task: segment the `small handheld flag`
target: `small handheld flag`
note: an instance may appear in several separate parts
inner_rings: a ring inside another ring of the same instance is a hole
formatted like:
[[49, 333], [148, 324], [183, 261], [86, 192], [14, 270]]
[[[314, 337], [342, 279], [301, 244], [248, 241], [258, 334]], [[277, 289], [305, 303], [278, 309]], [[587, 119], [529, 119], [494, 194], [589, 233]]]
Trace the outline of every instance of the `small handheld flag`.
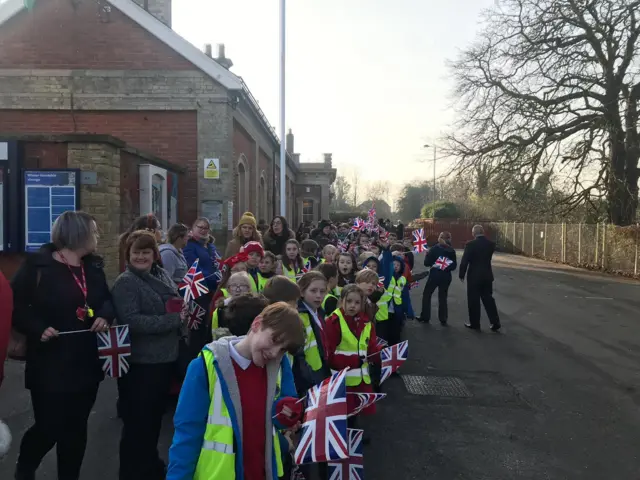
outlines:
[[128, 325], [118, 325], [120, 326], [110, 327], [107, 332], [97, 332], [98, 352], [99, 359], [103, 361], [102, 369], [109, 377], [116, 378], [123, 376], [128, 372], [129, 368], [128, 358], [131, 354], [131, 345]]
[[453, 261], [446, 257], [442, 256], [435, 261], [434, 267], [435, 267], [443, 271], [447, 269], [453, 262]]
[[412, 231], [414, 240], [413, 241], [414, 253], [424, 253], [427, 249], [427, 243], [424, 232], [424, 228]]
[[179, 289], [185, 301], [188, 302], [196, 299], [210, 292], [209, 291], [206, 285], [204, 276], [199, 266], [199, 259], [197, 259], [190, 268], [179, 286]]
[[347, 406], [345, 377], [348, 369], [344, 369], [310, 389], [307, 394], [307, 404], [303, 421], [299, 443], [294, 456], [296, 464], [314, 463], [345, 459], [349, 457], [347, 439]]
[[364, 476], [363, 451], [363, 435], [364, 431], [359, 429], [348, 429], [349, 445], [349, 457], [343, 461], [337, 462], [332, 462], [328, 463], [329, 479], [334, 480], [363, 480]]
[[383, 349], [380, 354], [381, 362], [381, 373], [380, 384], [381, 384], [400, 368], [408, 358], [408, 341], [405, 341]]
[[356, 393], [350, 392], [349, 395], [356, 395], [358, 403], [354, 410], [348, 413], [348, 417], [354, 416], [358, 414], [363, 410], [372, 405], [378, 401], [386, 397], [388, 395], [384, 393]]
[[380, 337], [377, 337], [377, 343], [376, 343], [379, 348], [386, 347], [388, 346], [388, 342], [384, 339]]
[[198, 330], [204, 319], [206, 312], [207, 311], [195, 302], [191, 302], [189, 306], [189, 312], [187, 324], [188, 329], [193, 330]]

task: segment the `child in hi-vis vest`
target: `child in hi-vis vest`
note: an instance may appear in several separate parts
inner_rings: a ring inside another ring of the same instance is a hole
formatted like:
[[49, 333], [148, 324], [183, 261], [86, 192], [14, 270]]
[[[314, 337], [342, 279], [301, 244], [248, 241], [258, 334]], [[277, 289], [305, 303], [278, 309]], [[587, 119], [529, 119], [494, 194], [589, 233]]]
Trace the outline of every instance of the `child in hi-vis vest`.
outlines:
[[[375, 325], [363, 311], [363, 306], [366, 299], [365, 294], [357, 285], [351, 284], [344, 287], [341, 292], [340, 308], [335, 311], [325, 322], [325, 347], [328, 363], [333, 372], [349, 367], [346, 378], [347, 392], [368, 393], [374, 393], [369, 367], [372, 362], [379, 362]], [[352, 395], [347, 395], [348, 410], [352, 411], [357, 403], [356, 397]], [[365, 414], [371, 414], [375, 412], [375, 404], [362, 411]]]
[[168, 480], [202, 480], [255, 479], [276, 480], [284, 475], [281, 446], [278, 430], [288, 428], [297, 429], [302, 416], [302, 403], [296, 403], [296, 393], [286, 352], [295, 352], [303, 346], [305, 334], [296, 310], [283, 302], [267, 306], [254, 321], [248, 334], [242, 337], [226, 337], [208, 344], [189, 366], [180, 395], [174, 418], [175, 431], [169, 454]]

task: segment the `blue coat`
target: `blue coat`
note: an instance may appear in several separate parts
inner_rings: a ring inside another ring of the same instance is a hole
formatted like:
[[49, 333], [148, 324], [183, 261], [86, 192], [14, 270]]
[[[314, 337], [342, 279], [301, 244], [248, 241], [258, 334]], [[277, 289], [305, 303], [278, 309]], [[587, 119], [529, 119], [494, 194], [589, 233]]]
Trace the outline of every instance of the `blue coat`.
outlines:
[[214, 274], [218, 272], [217, 263], [219, 256], [215, 247], [212, 243], [205, 245], [191, 238], [187, 243], [182, 252], [186, 260], [189, 269], [198, 258], [199, 260], [199, 265], [206, 279], [207, 286], [210, 292], [215, 292], [218, 284], [218, 277]]

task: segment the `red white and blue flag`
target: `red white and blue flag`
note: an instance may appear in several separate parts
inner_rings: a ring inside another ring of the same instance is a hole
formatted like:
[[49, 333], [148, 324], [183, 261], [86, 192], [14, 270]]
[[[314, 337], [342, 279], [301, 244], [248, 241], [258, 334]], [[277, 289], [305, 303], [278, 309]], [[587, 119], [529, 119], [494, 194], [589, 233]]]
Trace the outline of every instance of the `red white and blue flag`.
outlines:
[[129, 368], [128, 358], [131, 354], [131, 344], [128, 325], [118, 325], [120, 326], [110, 327], [107, 332], [101, 332], [97, 333], [98, 352], [99, 359], [103, 361], [102, 369], [108, 377], [118, 378], [123, 376], [128, 372]]
[[415, 230], [412, 232], [414, 240], [413, 241], [414, 253], [424, 253], [427, 249], [427, 243], [424, 232], [423, 228]]
[[219, 283], [222, 279], [223, 272], [222, 267], [223, 267], [222, 262], [222, 258], [216, 249], [214, 257], [212, 261], [215, 272], [214, 271], [213, 275]]
[[381, 384], [400, 368], [404, 364], [408, 357], [408, 342], [406, 339], [405, 341], [383, 349], [380, 354], [381, 362], [381, 373], [380, 384]]
[[354, 220], [354, 223], [351, 230], [354, 231], [359, 231], [364, 229], [366, 225], [364, 221], [360, 218], [359, 217]]
[[384, 398], [388, 395], [384, 393], [361, 393], [349, 392], [348, 395], [355, 395], [357, 398], [357, 406], [353, 410], [348, 413], [348, 417], [354, 416], [358, 414], [363, 410], [380, 400]]
[[377, 287], [382, 288], [384, 288], [384, 284], [385, 278], [384, 276], [379, 276]]
[[381, 348], [386, 347], [388, 346], [388, 342], [384, 339], [380, 337], [377, 337], [377, 341], [376, 343], [377, 347]]
[[413, 281], [415, 282], [410, 283], [409, 288], [411, 290], [415, 288], [419, 287], [419, 282], [417, 281]]
[[301, 464], [323, 462], [346, 459], [349, 455], [347, 440], [347, 406], [345, 378], [348, 369], [344, 369], [310, 389], [307, 394], [307, 403], [301, 431], [300, 440], [294, 456], [296, 464]]
[[364, 480], [363, 449], [363, 430], [357, 429], [348, 429], [349, 443], [349, 458], [340, 462], [328, 462], [329, 480]]
[[443, 271], [447, 269], [453, 262], [453, 261], [446, 257], [442, 256], [436, 260], [434, 266], [437, 268]]
[[199, 259], [197, 259], [190, 268], [179, 286], [179, 288], [185, 301], [188, 302], [196, 299], [210, 292], [206, 285], [205, 278], [202, 271], [199, 266]]
[[191, 330], [198, 330], [204, 319], [207, 311], [195, 302], [191, 302], [189, 305], [189, 314], [187, 322], [187, 327]]
[[376, 212], [375, 205], [376, 204], [372, 203], [372, 207], [368, 212], [368, 220], [371, 225], [375, 224], [376, 218]]
[[348, 242], [340, 240], [339, 240], [337, 244], [337, 248], [338, 248], [340, 252], [346, 252], [348, 249]]

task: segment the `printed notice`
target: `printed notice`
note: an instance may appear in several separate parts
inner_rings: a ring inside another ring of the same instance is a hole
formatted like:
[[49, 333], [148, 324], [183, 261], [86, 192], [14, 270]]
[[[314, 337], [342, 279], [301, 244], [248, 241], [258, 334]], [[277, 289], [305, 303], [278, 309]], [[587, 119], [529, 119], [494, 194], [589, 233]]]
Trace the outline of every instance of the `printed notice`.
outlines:
[[220, 179], [220, 160], [217, 158], [204, 158], [204, 179]]

